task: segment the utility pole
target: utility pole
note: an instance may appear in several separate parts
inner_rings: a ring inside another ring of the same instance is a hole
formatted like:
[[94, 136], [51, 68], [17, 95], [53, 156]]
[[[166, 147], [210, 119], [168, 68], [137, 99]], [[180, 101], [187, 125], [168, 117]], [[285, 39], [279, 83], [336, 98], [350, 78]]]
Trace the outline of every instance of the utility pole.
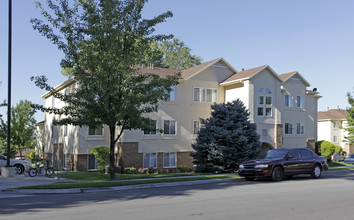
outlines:
[[9, 0], [9, 15], [8, 34], [8, 94], [7, 123], [7, 163], [6, 167], [10, 167], [10, 150], [11, 130], [11, 58], [12, 50], [11, 52], [12, 46], [12, 0]]

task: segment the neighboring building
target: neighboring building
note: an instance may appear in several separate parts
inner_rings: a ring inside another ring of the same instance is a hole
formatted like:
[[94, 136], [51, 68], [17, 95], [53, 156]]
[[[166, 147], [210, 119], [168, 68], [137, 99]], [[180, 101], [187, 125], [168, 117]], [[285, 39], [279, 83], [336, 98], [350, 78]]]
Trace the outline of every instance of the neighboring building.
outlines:
[[332, 110], [318, 112], [318, 140], [325, 140], [342, 147], [344, 152], [348, 154], [354, 154], [354, 145], [349, 146], [349, 143], [344, 141], [344, 137], [348, 135], [347, 131], [343, 130], [347, 125], [347, 120], [346, 118], [348, 114], [347, 110], [339, 109], [330, 109]]
[[[150, 115], [157, 128], [162, 129], [163, 133], [149, 133], [139, 130], [125, 131], [123, 137], [119, 140], [120, 152], [117, 151], [117, 163], [124, 168], [132, 166], [139, 168], [154, 167], [158, 169], [173, 169], [180, 165], [186, 165], [191, 168], [193, 167], [192, 159], [189, 155], [193, 150], [191, 146], [195, 141], [200, 125], [199, 119], [210, 117], [210, 106], [214, 103], [223, 103], [239, 98], [249, 110], [251, 122], [255, 123], [262, 142], [262, 152], [272, 148], [291, 147], [308, 147], [314, 150], [314, 144], [317, 139], [317, 102], [320, 97], [316, 91], [306, 89], [311, 85], [297, 72], [278, 75], [267, 65], [243, 71], [238, 72], [222, 58], [219, 58], [182, 71], [181, 72], [182, 78], [177, 86], [173, 87], [169, 102], [160, 102], [159, 111]], [[87, 127], [63, 126], [53, 126], [52, 122], [55, 116], [45, 113], [45, 150], [47, 158], [51, 158], [55, 167], [79, 170], [93, 170], [97, 168], [94, 155], [88, 155], [91, 149], [100, 145], [109, 146], [109, 132], [107, 128], [94, 130]], [[163, 76], [180, 72], [176, 70], [158, 68], [144, 68], [139, 71], [153, 73]], [[42, 96], [45, 100], [45, 107], [63, 107], [63, 103], [46, 93]], [[62, 93], [69, 92], [76, 86], [76, 81], [71, 79], [54, 88]]]

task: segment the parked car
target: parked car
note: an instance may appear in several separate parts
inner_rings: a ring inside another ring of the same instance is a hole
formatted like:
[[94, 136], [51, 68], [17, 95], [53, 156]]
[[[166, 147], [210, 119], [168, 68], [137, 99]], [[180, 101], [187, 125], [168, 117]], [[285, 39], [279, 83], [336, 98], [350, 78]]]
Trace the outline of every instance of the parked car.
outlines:
[[[15, 167], [16, 169], [16, 173], [18, 174], [22, 174], [29, 165], [27, 161], [14, 159], [10, 159], [10, 165]], [[3, 167], [5, 167], [7, 164], [7, 157], [3, 155], [0, 154], [0, 168]], [[1, 173], [1, 169], [0, 171]]]
[[354, 164], [354, 154], [350, 154], [349, 157], [344, 160], [344, 163], [350, 164]]
[[336, 162], [340, 161], [344, 161], [345, 160], [345, 156], [340, 154], [336, 154], [336, 153], [331, 156], [331, 161], [338, 161]]
[[254, 160], [245, 162], [240, 164], [238, 172], [239, 175], [246, 178], [248, 180], [252, 180], [256, 178], [271, 178], [275, 181], [279, 181], [286, 177], [290, 178], [294, 175], [303, 174], [310, 174], [312, 178], [320, 178], [322, 172], [328, 169], [327, 158], [319, 156], [310, 150], [305, 148], [282, 148], [280, 149], [274, 149], [267, 152], [264, 156], [259, 159]]

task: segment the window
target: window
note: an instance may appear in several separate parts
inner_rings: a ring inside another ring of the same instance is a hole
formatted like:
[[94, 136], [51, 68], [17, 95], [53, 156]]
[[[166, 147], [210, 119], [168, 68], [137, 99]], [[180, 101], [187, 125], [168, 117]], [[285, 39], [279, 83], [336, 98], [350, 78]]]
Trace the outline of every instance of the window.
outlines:
[[151, 127], [153, 127], [156, 129], [154, 130], [150, 131], [144, 130], [143, 133], [144, 131], [144, 135], [156, 135], [157, 133], [156, 134], [157, 125], [157, 121], [155, 120], [151, 120]]
[[267, 129], [262, 129], [262, 136], [267, 136], [268, 134], [268, 133]]
[[193, 98], [194, 102], [207, 102], [211, 103], [212, 102], [216, 102], [217, 98], [217, 89], [205, 88], [194, 88], [193, 93]]
[[51, 129], [51, 138], [54, 138], [54, 126], [52, 124]]
[[153, 167], [156, 168], [156, 153], [144, 153], [143, 156], [143, 168]]
[[89, 136], [102, 136], [103, 134], [103, 128], [99, 128], [95, 129], [93, 128], [89, 128]]
[[293, 159], [301, 159], [301, 155], [299, 150], [295, 149], [297, 150], [292, 150], [289, 155], [293, 156], [292, 160]]
[[167, 135], [176, 135], [176, 121], [174, 120], [164, 120], [164, 134]]
[[[170, 89], [172, 89], [169, 93], [169, 97], [167, 101], [176, 101], [177, 99], [177, 86], [175, 85], [170, 87], [172, 88]], [[167, 91], [166, 92], [167, 94]]]
[[333, 142], [336, 143], [338, 142], [338, 137], [337, 136], [333, 136]]
[[297, 123], [296, 126], [296, 134], [304, 134], [304, 124], [302, 123]]
[[272, 92], [269, 88], [263, 89], [265, 88], [261, 88], [257, 90], [258, 94], [257, 99], [257, 115], [260, 116], [272, 117], [272, 106], [271, 108], [272, 102]]
[[333, 124], [333, 128], [338, 128], [338, 122], [337, 121], [333, 121], [332, 124]]
[[63, 168], [66, 169], [67, 167], [67, 155], [65, 154], [63, 154]]
[[302, 96], [297, 96], [297, 101], [296, 106], [299, 108], [304, 108], [304, 97]]
[[290, 123], [285, 123], [285, 131], [284, 129], [285, 134], [292, 134], [292, 124]]
[[195, 121], [197, 120], [193, 121], [193, 134], [198, 134], [198, 133], [200, 129], [200, 121]]
[[303, 159], [313, 158], [314, 155], [313, 154], [311, 151], [303, 149], [300, 149], [301, 155]]
[[88, 169], [90, 170], [94, 169], [98, 169], [98, 165], [96, 160], [96, 156], [94, 155], [88, 155]]
[[290, 95], [285, 95], [285, 107], [292, 107], [293, 105], [292, 100], [292, 96]]
[[163, 166], [166, 167], [176, 167], [176, 163], [177, 159], [176, 154], [175, 152], [171, 153], [164, 153], [164, 157]]

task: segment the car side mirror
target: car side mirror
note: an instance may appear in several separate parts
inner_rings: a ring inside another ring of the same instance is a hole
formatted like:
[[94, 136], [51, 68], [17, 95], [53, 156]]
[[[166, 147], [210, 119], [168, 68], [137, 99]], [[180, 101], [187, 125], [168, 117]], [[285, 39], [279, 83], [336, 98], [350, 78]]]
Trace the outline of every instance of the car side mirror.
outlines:
[[289, 155], [287, 158], [287, 159], [291, 159], [295, 157], [293, 155]]

